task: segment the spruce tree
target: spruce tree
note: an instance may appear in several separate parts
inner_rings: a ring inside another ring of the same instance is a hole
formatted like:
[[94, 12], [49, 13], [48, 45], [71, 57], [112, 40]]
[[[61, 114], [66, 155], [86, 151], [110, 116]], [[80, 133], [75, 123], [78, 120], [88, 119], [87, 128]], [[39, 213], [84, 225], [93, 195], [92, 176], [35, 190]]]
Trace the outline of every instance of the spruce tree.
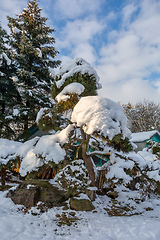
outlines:
[[60, 63], [60, 61], [55, 61], [54, 59], [58, 52], [53, 46], [55, 42], [55, 38], [50, 35], [55, 31], [46, 25], [47, 18], [41, 16], [41, 10], [38, 5], [36, 0], [33, 0], [28, 3], [27, 9], [23, 9], [22, 13], [14, 18], [7, 16], [9, 23], [8, 25], [11, 31], [11, 40], [10, 44], [14, 50], [12, 56], [12, 58], [15, 62], [17, 69], [16, 74], [17, 80], [16, 82], [19, 93], [21, 97], [21, 104], [17, 107], [19, 111], [20, 121], [26, 133], [28, 132], [28, 128], [35, 120], [37, 113], [41, 107], [51, 107], [51, 102], [49, 96], [50, 87], [53, 81], [53, 79], [50, 73], [49, 68], [53, 68], [57, 67]]
[[14, 107], [18, 102], [20, 99], [19, 95], [14, 82], [12, 79], [13, 74], [15, 73], [15, 69], [14, 65], [10, 59], [10, 50], [7, 45], [9, 41], [9, 37], [4, 29], [3, 30], [0, 24], [0, 137], [3, 138], [7, 138], [11, 139], [15, 137], [16, 133], [14, 127], [15, 123], [17, 119], [14, 115]]

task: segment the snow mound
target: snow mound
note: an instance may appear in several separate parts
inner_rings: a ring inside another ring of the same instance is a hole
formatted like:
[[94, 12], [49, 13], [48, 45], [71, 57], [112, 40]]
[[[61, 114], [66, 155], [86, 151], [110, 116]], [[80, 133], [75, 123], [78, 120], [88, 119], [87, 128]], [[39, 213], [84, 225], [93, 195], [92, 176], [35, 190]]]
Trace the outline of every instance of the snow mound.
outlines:
[[56, 84], [59, 89], [63, 84], [65, 82], [66, 78], [73, 76], [76, 73], [86, 74], [87, 72], [90, 75], [94, 75], [95, 79], [96, 79], [97, 89], [99, 89], [101, 88], [101, 84], [99, 82], [99, 77], [97, 73], [92, 66], [88, 63], [82, 58], [76, 58], [75, 60], [71, 61], [68, 63], [62, 66], [58, 71], [55, 76], [59, 77], [62, 76], [61, 80], [57, 81]]
[[22, 176], [26, 176], [26, 174], [31, 172], [32, 171], [36, 171], [41, 166], [45, 163], [49, 163], [47, 162], [52, 161], [57, 164], [61, 161], [65, 159], [64, 158], [66, 154], [65, 150], [61, 146], [68, 141], [68, 136], [70, 132], [74, 126], [73, 125], [69, 125], [69, 126], [60, 132], [53, 135], [46, 135], [40, 138], [38, 137], [35, 138], [26, 142], [21, 146], [19, 148], [17, 152], [17, 156], [18, 154], [22, 159], [20, 170], [20, 175]]
[[75, 82], [73, 83], [72, 83], [66, 86], [56, 97], [57, 102], [59, 103], [61, 101], [65, 101], [69, 99], [71, 97], [66, 95], [68, 94], [72, 94], [74, 93], [79, 95], [83, 92], [85, 88], [82, 84]]
[[73, 110], [72, 117], [71, 115], [71, 120], [72, 122], [78, 124], [76, 125], [80, 127], [83, 126], [84, 131], [88, 134], [92, 134], [96, 131], [100, 132], [105, 137], [109, 137], [109, 139], [111, 139], [116, 135], [122, 133], [124, 137], [126, 137], [130, 138], [131, 131], [127, 128], [127, 119], [123, 111], [123, 109], [120, 105], [109, 99], [96, 96], [90, 96], [88, 97], [82, 97]]

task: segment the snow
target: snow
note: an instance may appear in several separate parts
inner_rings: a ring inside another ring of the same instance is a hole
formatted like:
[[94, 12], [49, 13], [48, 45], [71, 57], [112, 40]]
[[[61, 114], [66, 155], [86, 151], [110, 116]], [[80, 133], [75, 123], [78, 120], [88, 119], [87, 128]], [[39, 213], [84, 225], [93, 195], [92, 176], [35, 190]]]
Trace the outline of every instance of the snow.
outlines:
[[[108, 168], [109, 170], [106, 175], [106, 179], [109, 179], [116, 178], [116, 181], [118, 181], [118, 179], [123, 179], [124, 182], [127, 183], [131, 180], [131, 177], [125, 173], [124, 169], [132, 169], [134, 165], [134, 162], [132, 161], [128, 161], [130, 160], [125, 161], [125, 160], [118, 157], [114, 157], [116, 156], [113, 154], [111, 154], [111, 159], [112, 165], [108, 166]], [[108, 165], [108, 163], [106, 164]]]
[[2, 56], [3, 56], [7, 63], [7, 65], [10, 65], [11, 63], [11, 61], [5, 53], [3, 52]]
[[60, 146], [62, 145], [68, 141], [68, 135], [73, 128], [74, 126], [73, 125], [69, 125], [69, 126], [60, 132], [57, 133], [53, 135], [47, 135], [40, 137], [42, 138], [36, 137], [26, 142], [21, 146], [19, 148], [17, 151], [17, 155], [21, 157], [22, 159], [21, 165], [20, 168], [20, 175], [22, 176], [26, 176], [26, 174], [32, 172], [30, 171], [35, 171], [41, 166], [45, 163], [49, 163], [47, 162], [52, 161], [57, 164], [61, 161], [64, 160], [66, 153], [64, 149]]
[[50, 239], [59, 240], [67, 240], [71, 239], [78, 240], [86, 239], [109, 240], [126, 240], [130, 239], [139, 240], [159, 240], [160, 232], [159, 224], [160, 218], [160, 209], [159, 202], [153, 200], [150, 204], [144, 203], [143, 207], [151, 206], [154, 210], [146, 212], [141, 215], [137, 215], [129, 217], [112, 217], [108, 216], [106, 211], [102, 208], [107, 205], [109, 201], [105, 201], [103, 196], [98, 197], [94, 204], [96, 208], [96, 212], [75, 212], [76, 216], [79, 220], [78, 220], [70, 226], [64, 225], [58, 227], [58, 219], [55, 215], [65, 212], [67, 216], [73, 211], [69, 209], [68, 211], [63, 211], [62, 208], [54, 208], [49, 210], [45, 213], [35, 216], [32, 215], [31, 212], [38, 213], [37, 209], [33, 208], [26, 214], [22, 213], [24, 212], [17, 209], [22, 209], [22, 206], [14, 204], [10, 198], [6, 198], [6, 192], [0, 192], [0, 235], [2, 240], [6, 240], [10, 239], [15, 240], [26, 240], [30, 239], [35, 240], [41, 239], [46, 240]]
[[[139, 195], [138, 191], [126, 191], [122, 185], [116, 188], [118, 195], [117, 200], [121, 202], [122, 206], [128, 204], [134, 207], [140, 215], [135, 215], [126, 217], [124, 216], [118, 217], [114, 216], [112, 217], [108, 215], [105, 209], [110, 207], [111, 201], [109, 197], [105, 196], [97, 196], [93, 204], [96, 209], [91, 212], [76, 212], [70, 209], [64, 210], [61, 208], [53, 208], [44, 213], [40, 213], [36, 207], [31, 208], [26, 215], [23, 211], [23, 206], [14, 204], [10, 198], [6, 198], [7, 191], [4, 192], [0, 191], [0, 235], [2, 240], [6, 240], [10, 239], [15, 240], [25, 240], [29, 239], [36, 240], [41, 239], [46, 240], [50, 239], [61, 240], [67, 240], [72, 239], [77, 240], [86, 239], [109, 240], [117, 239], [118, 240], [126, 240], [130, 239], [139, 240], [151, 240], [149, 239], [159, 240], [160, 232], [159, 224], [160, 220], [160, 203], [158, 198], [153, 198], [147, 199], [143, 202], [137, 203], [132, 199], [139, 199]], [[26, 168], [28, 172], [36, 168], [37, 166], [42, 163], [38, 155], [44, 152], [46, 154], [45, 157], [51, 153], [52, 158], [55, 154], [57, 160], [62, 152], [61, 145], [67, 142], [69, 132], [73, 129], [74, 125], [70, 125], [61, 132], [59, 132], [52, 136], [37, 137], [24, 143], [20, 143], [4, 139], [0, 139], [0, 155], [2, 158], [10, 154], [18, 154], [22, 158], [23, 168]], [[132, 169], [134, 162], [142, 168], [148, 167], [148, 177], [160, 181], [159, 168], [160, 170], [160, 161], [154, 158], [154, 155], [145, 150], [138, 153], [137, 155], [134, 151], [128, 154], [129, 158], [134, 159], [134, 161], [122, 159], [111, 153], [112, 163], [109, 167], [110, 171], [106, 175], [107, 179], [115, 177], [122, 180], [123, 179], [126, 183], [130, 180], [130, 176], [123, 171], [124, 168], [128, 169]], [[70, 227], [65, 224], [60, 226], [58, 223], [59, 219], [56, 215], [64, 213], [69, 217], [71, 217], [70, 212], [74, 212], [77, 219]], [[83, 173], [79, 167], [72, 162], [71, 170], [77, 174], [77, 180], [80, 173]], [[87, 194], [81, 193], [78, 198], [83, 199], [88, 199]], [[32, 184], [28, 184], [26, 188], [28, 189], [34, 187]], [[68, 175], [68, 182], [75, 180]], [[68, 174], [67, 166], [63, 169]], [[80, 164], [82, 160], [76, 160], [76, 162]], [[56, 176], [60, 176], [62, 172], [59, 172]], [[149, 207], [153, 211], [146, 211]], [[16, 188], [16, 183], [11, 185]], [[115, 208], [119, 204], [115, 202]], [[58, 151], [55, 150], [58, 145]], [[32, 215], [32, 213], [37, 214], [39, 215]], [[82, 164], [81, 166], [85, 168]]]
[[37, 114], [36, 121], [37, 124], [45, 112], [46, 111], [50, 108], [48, 108], [44, 107], [46, 108], [41, 108]]
[[157, 156], [149, 152], [144, 149], [143, 151], [139, 151], [138, 153], [141, 157], [147, 161], [151, 161], [152, 162], [155, 160], [157, 160]]
[[59, 103], [61, 101], [65, 101], [69, 99], [71, 97], [67, 95], [70, 94], [74, 94], [72, 93], [80, 95], [84, 90], [85, 89], [83, 85], [79, 83], [75, 82], [70, 84], [69, 84], [65, 87], [64, 88], [56, 97], [57, 102]]
[[147, 173], [148, 177], [151, 178], [152, 178], [157, 181], [160, 181], [159, 168], [158, 170], [152, 171]]
[[109, 139], [111, 139], [116, 135], [121, 133], [122, 131], [123, 136], [126, 137], [130, 138], [130, 132], [128, 128], [127, 127], [127, 119], [123, 111], [123, 109], [120, 105], [109, 99], [96, 96], [90, 96], [88, 97], [82, 97], [75, 107], [74, 108], [71, 116], [71, 120], [74, 124], [75, 122], [79, 127], [83, 126], [83, 130], [88, 134], [92, 134], [96, 131], [100, 131], [103, 135], [105, 137], [109, 137]]
[[130, 141], [131, 140], [133, 142], [142, 142], [148, 140], [157, 133], [159, 135], [160, 135], [158, 131], [154, 130], [155, 131], [142, 132], [136, 133], [132, 133]]
[[15, 34], [19, 33], [20, 31], [21, 30], [15, 27], [12, 27], [12, 32]]
[[13, 109], [13, 116], [18, 116], [19, 114], [19, 110], [17, 109]]
[[42, 57], [42, 53], [41, 49], [37, 48], [36, 49], [38, 53], [38, 55], [41, 59]]
[[10, 157], [14, 155], [19, 147], [20, 145], [21, 147], [22, 143], [1, 138], [0, 141], [0, 164], [7, 164], [7, 163], [10, 159]]
[[18, 82], [18, 78], [15, 76], [13, 76], [12, 79], [14, 82]]
[[71, 61], [68, 63], [62, 66], [61, 67], [57, 72], [55, 76], [59, 77], [62, 76], [61, 80], [57, 81], [56, 84], [59, 89], [63, 84], [65, 82], [66, 78], [73, 76], [75, 73], [79, 73], [83, 74], [88, 73], [90, 75], [94, 75], [95, 79], [96, 79], [97, 89], [99, 89], [101, 88], [101, 84], [99, 82], [99, 77], [96, 71], [92, 68], [90, 64], [86, 62], [83, 58], [76, 58], [75, 60]]

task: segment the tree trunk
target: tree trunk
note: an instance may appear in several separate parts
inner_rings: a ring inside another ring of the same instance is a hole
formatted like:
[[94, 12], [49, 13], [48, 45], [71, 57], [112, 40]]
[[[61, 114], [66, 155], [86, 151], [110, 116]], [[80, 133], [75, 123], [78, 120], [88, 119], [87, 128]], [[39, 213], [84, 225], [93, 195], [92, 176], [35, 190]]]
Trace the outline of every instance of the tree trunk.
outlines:
[[83, 138], [82, 142], [83, 140], [82, 147], [82, 157], [84, 161], [86, 167], [88, 171], [90, 180], [91, 180], [91, 186], [95, 186], [95, 173], [92, 161], [91, 162], [91, 157], [89, 157], [86, 153], [88, 150], [89, 138], [90, 137], [86, 135], [82, 128], [81, 127], [82, 138]]

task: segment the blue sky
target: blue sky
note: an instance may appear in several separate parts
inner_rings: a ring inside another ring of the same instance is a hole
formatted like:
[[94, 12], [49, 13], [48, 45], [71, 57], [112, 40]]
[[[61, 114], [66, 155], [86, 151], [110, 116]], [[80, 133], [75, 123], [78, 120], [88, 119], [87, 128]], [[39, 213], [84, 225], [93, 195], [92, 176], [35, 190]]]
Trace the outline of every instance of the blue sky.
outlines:
[[[58, 57], [63, 64], [78, 57], [82, 57], [92, 65], [96, 70], [100, 78], [103, 87], [99, 91], [99, 95], [124, 103], [142, 101], [146, 99], [152, 100], [156, 102], [160, 102], [160, 32], [159, 28], [160, 18], [160, 0], [128, 0], [124, 1], [118, 0], [40, 0], [39, 5], [43, 10], [42, 15], [48, 17], [48, 25], [56, 29], [54, 36], [56, 40], [56, 46], [60, 53]], [[27, 7], [27, 0], [1, 0], [0, 19], [2, 25], [5, 29], [7, 25], [6, 15], [13, 16], [20, 13], [23, 8]]]

